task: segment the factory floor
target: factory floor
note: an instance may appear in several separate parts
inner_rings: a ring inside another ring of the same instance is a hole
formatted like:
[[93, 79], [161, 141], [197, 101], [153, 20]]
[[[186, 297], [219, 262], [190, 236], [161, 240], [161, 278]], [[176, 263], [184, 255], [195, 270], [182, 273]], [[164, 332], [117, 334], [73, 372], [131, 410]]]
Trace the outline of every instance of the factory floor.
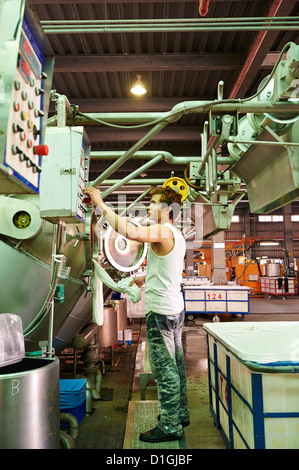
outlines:
[[[206, 334], [202, 327], [203, 323], [212, 322], [213, 318], [206, 315], [198, 315], [191, 321], [186, 319], [183, 329], [183, 340], [188, 384], [188, 397], [192, 424], [184, 429], [184, 440], [157, 444], [149, 444], [141, 442], [138, 438], [139, 432], [146, 431], [156, 425], [157, 405], [157, 392], [155, 388], [146, 391], [146, 401], [141, 401], [139, 386], [140, 352], [140, 345], [146, 338], [145, 318], [141, 316], [128, 320], [128, 328], [132, 330], [132, 343], [112, 349], [105, 350], [105, 372], [102, 376], [101, 393], [101, 400], [93, 401], [93, 411], [91, 415], [84, 418], [79, 429], [79, 436], [76, 442], [76, 449], [106, 449], [106, 455], [108, 450], [133, 449], [137, 452], [142, 449], [187, 449], [191, 452], [196, 449], [207, 450], [226, 449], [223, 440], [212, 419], [209, 408], [207, 351]], [[299, 321], [299, 298], [294, 296], [286, 299], [278, 298], [251, 298], [250, 303], [250, 314], [245, 314], [243, 321], [241, 316], [232, 317], [223, 315], [220, 321], [247, 322]], [[68, 377], [70, 372], [61, 370]], [[155, 385], [153, 381], [150, 385]]]

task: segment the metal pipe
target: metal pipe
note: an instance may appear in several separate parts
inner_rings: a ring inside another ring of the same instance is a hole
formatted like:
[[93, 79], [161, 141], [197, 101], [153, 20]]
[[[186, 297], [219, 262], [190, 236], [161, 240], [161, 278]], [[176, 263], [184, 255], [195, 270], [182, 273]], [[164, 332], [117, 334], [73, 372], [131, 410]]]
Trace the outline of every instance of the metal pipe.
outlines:
[[79, 435], [79, 426], [78, 421], [76, 417], [70, 413], [65, 412], [61, 412], [60, 415], [60, 422], [67, 422], [70, 426], [70, 434], [73, 440], [75, 441], [78, 439]]
[[60, 222], [53, 227], [53, 243], [52, 247], [55, 251], [52, 251], [53, 256], [51, 272], [51, 279], [48, 293], [45, 300], [43, 305], [40, 310], [36, 316], [32, 321], [24, 330], [24, 336], [29, 335], [43, 320], [48, 311], [52, 306], [51, 302], [54, 296], [55, 291], [58, 279], [58, 274], [59, 256], [62, 251], [64, 243], [64, 237], [65, 225], [63, 221], [58, 221]]
[[90, 183], [93, 187], [97, 186], [114, 172], [134, 154], [138, 150], [143, 146], [155, 135], [167, 125], [165, 121], [158, 124], [153, 128], [141, 139], [136, 143], [121, 157], [106, 170], [95, 180]]
[[165, 20], [161, 19], [135, 20], [131, 19], [127, 20], [90, 20], [89, 22], [79, 21], [41, 21], [42, 28], [46, 34], [85, 33], [122, 33], [129, 32], [133, 33], [138, 32], [179, 32], [224, 31], [240, 31], [283, 30], [299, 29], [297, 17], [267, 17], [263, 18], [254, 18], [208, 19], [175, 19]]
[[[228, 99], [220, 101], [187, 101], [176, 104], [169, 112], [151, 113], [84, 113], [76, 116], [76, 125], [80, 125], [84, 126], [93, 125], [97, 122], [103, 124], [127, 124], [129, 123], [154, 125], [163, 123], [162, 127], [158, 129], [154, 128], [150, 131], [152, 134], [149, 139], [163, 128], [166, 124], [179, 120], [182, 115], [194, 113], [207, 113], [210, 111], [232, 113], [238, 112], [243, 113], [299, 113], [299, 103], [291, 102], [279, 102], [272, 104], [268, 101], [261, 101], [234, 99]], [[56, 118], [49, 118], [47, 125], [54, 125]], [[134, 150], [134, 153], [145, 144], [143, 144]]]
[[76, 448], [75, 443], [72, 437], [64, 431], [60, 430], [59, 434], [60, 440], [60, 444], [62, 448], [69, 449], [74, 449]]
[[126, 208], [118, 215], [123, 216], [124, 216], [126, 212], [127, 212], [134, 207], [135, 207], [136, 204], [150, 193], [150, 191], [156, 187], [156, 185], [153, 185], [149, 188], [138, 197]]
[[81, 350], [85, 348], [91, 341], [94, 337], [99, 327], [95, 324], [92, 324], [88, 326], [81, 332], [72, 340], [72, 344], [75, 349]]
[[57, 98], [56, 102], [57, 120], [57, 127], [65, 127], [66, 125], [66, 118], [72, 116], [72, 109], [68, 99], [65, 95], [60, 95], [56, 93], [53, 95], [55, 99]]
[[[156, 178], [149, 179], [144, 178], [140, 179], [133, 179], [129, 181], [127, 181], [126, 185], [151, 185], [155, 184], [156, 185], [163, 184], [165, 181], [165, 179], [154, 179]], [[113, 185], [118, 182], [123, 180], [116, 179], [112, 179], [110, 180], [104, 180], [101, 184], [101, 186], [109, 186]]]
[[299, 104], [285, 101], [272, 104], [268, 101], [243, 101], [239, 99], [229, 99], [220, 101], [187, 101], [176, 104], [170, 112], [149, 113], [86, 113], [76, 116], [76, 125], [81, 125], [86, 126], [95, 124], [95, 120], [100, 120], [108, 124], [143, 124], [148, 123], [148, 125], [154, 124], [156, 120], [163, 121], [172, 122], [179, 119], [183, 114], [203, 113], [207, 113], [212, 110], [216, 112], [227, 112], [227, 113], [239, 111], [241, 113], [282, 113], [299, 112]]
[[215, 136], [217, 137], [212, 137], [210, 144], [205, 154], [202, 158], [202, 162], [200, 167], [198, 171], [198, 173], [200, 176], [203, 172], [205, 168], [205, 164], [209, 161], [209, 157], [211, 156], [211, 152], [218, 146], [220, 140], [220, 136]]
[[[283, 16], [275, 17], [271, 17], [268, 16], [264, 17], [248, 17], [215, 18], [202, 19], [198, 18], [185, 18], [181, 19], [175, 18], [151, 19], [109, 19], [109, 24], [132, 24], [139, 23], [143, 24], [152, 23], [152, 24], [159, 23], [176, 23], [180, 22], [191, 23], [202, 23], [229, 22], [242, 21], [246, 22], [270, 20], [275, 21], [290, 20], [288, 19], [296, 20], [299, 18], [295, 17]], [[106, 24], [108, 20], [94, 20], [96, 19], [89, 20], [77, 19], [75, 20], [43, 20], [39, 22], [44, 26], [51, 25], [61, 25], [70, 24], [77, 25], [78, 23], [83, 24]]]
[[[174, 156], [170, 153], [166, 151], [141, 151], [137, 152], [131, 156], [131, 159], [137, 159], [141, 160], [150, 159], [154, 157], [159, 154], [163, 155], [164, 159], [167, 163], [172, 164], [182, 165], [187, 164], [191, 162], [198, 162], [201, 160], [201, 156]], [[125, 153], [124, 151], [91, 151], [90, 156], [91, 160], [103, 159], [108, 160], [113, 159], [117, 159]], [[229, 164], [235, 161], [230, 157], [218, 157], [218, 164]]]
[[262, 141], [254, 140], [250, 141], [244, 140], [237, 140], [233, 138], [230, 138], [229, 141], [233, 143], [248, 144], [253, 144], [272, 145], [278, 146], [295, 147], [299, 147], [299, 143], [292, 142], [276, 141]]
[[143, 171], [147, 169], [157, 163], [163, 159], [163, 155], [157, 155], [156, 157], [131, 173], [124, 178], [107, 189], [102, 193], [102, 197], [104, 197], [108, 195], [114, 191], [116, 189], [117, 189], [125, 184]]

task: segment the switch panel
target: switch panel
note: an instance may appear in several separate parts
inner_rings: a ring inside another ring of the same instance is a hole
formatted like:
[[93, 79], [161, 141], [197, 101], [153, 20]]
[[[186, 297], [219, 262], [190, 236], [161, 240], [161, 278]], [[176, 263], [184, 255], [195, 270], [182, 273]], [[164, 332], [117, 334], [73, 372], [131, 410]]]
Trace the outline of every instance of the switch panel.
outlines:
[[[11, 72], [4, 75], [3, 79], [5, 87], [5, 104], [0, 112], [0, 128], [3, 133], [0, 148], [0, 162], [1, 166], [0, 177], [0, 193], [39, 193], [40, 177], [42, 169], [42, 157], [48, 153], [48, 149], [44, 144], [45, 122], [49, 105], [49, 90], [51, 85], [52, 71], [48, 74], [49, 63], [43, 52], [44, 46], [35, 28], [34, 21], [26, 13], [22, 19], [20, 32], [12, 50], [12, 44], [5, 43], [3, 55], [7, 55], [7, 63]], [[1, 63], [5, 62], [5, 57], [1, 57]], [[35, 38], [35, 34], [39, 39], [39, 45]], [[14, 55], [14, 60], [10, 57]]]
[[45, 142], [49, 149], [49, 154], [43, 163], [43, 170], [41, 175], [40, 196], [40, 213], [41, 217], [53, 223], [57, 223], [60, 219], [64, 219], [68, 223], [84, 222], [87, 210], [87, 203], [84, 197], [83, 191], [87, 187], [89, 179], [90, 151], [90, 144], [82, 126], [76, 126], [74, 127], [47, 127]]

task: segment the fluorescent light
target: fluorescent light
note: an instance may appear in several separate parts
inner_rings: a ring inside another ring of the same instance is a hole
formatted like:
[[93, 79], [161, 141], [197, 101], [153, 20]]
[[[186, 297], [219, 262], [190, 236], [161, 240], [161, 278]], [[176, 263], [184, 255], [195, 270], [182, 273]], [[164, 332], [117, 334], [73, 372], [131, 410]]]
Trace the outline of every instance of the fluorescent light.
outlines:
[[259, 245], [262, 246], [268, 246], [279, 245], [279, 242], [260, 242]]

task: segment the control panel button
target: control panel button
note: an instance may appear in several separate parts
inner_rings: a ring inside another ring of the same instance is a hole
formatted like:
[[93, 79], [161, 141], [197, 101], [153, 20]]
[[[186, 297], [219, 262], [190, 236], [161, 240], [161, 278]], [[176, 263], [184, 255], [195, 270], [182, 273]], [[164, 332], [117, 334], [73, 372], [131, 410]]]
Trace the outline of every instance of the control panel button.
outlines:
[[48, 155], [49, 150], [47, 145], [38, 145], [33, 148], [33, 152], [35, 155], [44, 156]]
[[44, 89], [36, 87], [35, 90], [36, 97], [37, 96], [44, 94]]
[[15, 133], [19, 132], [23, 132], [24, 130], [24, 128], [17, 123], [13, 123], [13, 132]]
[[23, 130], [21, 133], [20, 131], [20, 139], [21, 141], [25, 141], [26, 139], [26, 134]]
[[35, 109], [34, 112], [34, 116], [36, 117], [40, 117], [44, 116], [44, 112], [43, 111], [39, 109]]
[[12, 145], [12, 152], [14, 155], [19, 154], [23, 153], [22, 152], [22, 149], [16, 145]]

